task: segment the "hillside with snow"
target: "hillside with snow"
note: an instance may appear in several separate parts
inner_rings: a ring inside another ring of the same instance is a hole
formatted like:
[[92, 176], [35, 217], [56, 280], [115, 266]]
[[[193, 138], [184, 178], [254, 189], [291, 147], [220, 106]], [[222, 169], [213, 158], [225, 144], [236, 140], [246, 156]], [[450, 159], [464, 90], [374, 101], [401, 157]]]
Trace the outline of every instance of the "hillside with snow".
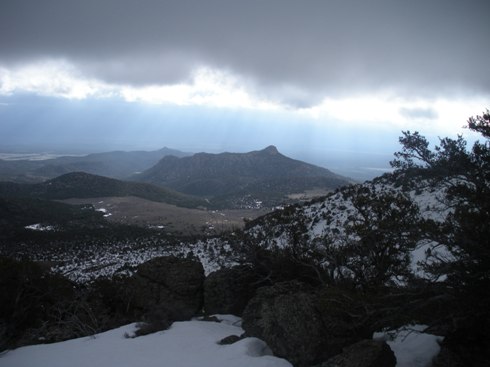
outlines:
[[[315, 248], [335, 238], [340, 247], [348, 236], [344, 231], [348, 226], [361, 218], [361, 213], [353, 204], [354, 195], [366, 188], [377, 195], [401, 195], [413, 201], [418, 209], [417, 217], [442, 222], [450, 210], [444, 200], [445, 186], [434, 187], [424, 182], [412, 183], [408, 188], [399, 183], [393, 175], [386, 175], [377, 179], [360, 184], [343, 187], [327, 196], [307, 203], [289, 206], [277, 210], [248, 223], [244, 232], [223, 236], [191, 241], [173, 241], [156, 236], [114, 241], [108, 240], [87, 240], [71, 245], [55, 245], [44, 247], [33, 244], [22, 248], [20, 253], [38, 261], [51, 261], [56, 264], [52, 270], [79, 282], [85, 282], [101, 276], [107, 277], [116, 274], [131, 274], [137, 265], [158, 256], [173, 255], [186, 257], [191, 255], [199, 259], [202, 263], [207, 274], [222, 268], [235, 265], [240, 258], [239, 251], [250, 242], [259, 244], [265, 248], [284, 248], [301, 242], [302, 245]], [[412, 263], [415, 271], [417, 267], [417, 262], [425, 259], [425, 253], [429, 247], [434, 247], [438, 244], [421, 240], [412, 252]]]

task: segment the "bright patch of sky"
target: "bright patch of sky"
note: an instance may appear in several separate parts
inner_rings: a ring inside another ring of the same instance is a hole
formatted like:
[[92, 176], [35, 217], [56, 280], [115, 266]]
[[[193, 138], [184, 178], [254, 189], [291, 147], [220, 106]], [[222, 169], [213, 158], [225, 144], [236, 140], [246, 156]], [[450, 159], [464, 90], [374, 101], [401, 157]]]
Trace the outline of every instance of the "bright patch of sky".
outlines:
[[369, 95], [357, 93], [351, 96], [325, 97], [318, 104], [302, 108], [294, 108], [281, 102], [266, 98], [245, 79], [230, 72], [204, 67], [197, 68], [188, 80], [173, 84], [135, 85], [113, 84], [85, 76], [81, 71], [67, 61], [53, 60], [46, 60], [9, 69], [0, 68], [0, 95], [9, 96], [19, 93], [28, 93], [71, 100], [81, 100], [89, 98], [120, 98], [124, 101], [151, 104], [183, 106], [197, 106], [241, 110], [270, 111], [288, 113], [294, 117], [307, 119], [318, 124], [328, 124], [332, 121], [346, 123], [354, 127], [361, 125], [375, 128], [386, 127], [423, 131], [428, 134], [444, 135], [462, 133], [462, 127], [467, 118], [481, 110], [488, 101], [484, 98], [442, 97], [432, 99], [412, 98], [404, 98], [388, 92], [384, 93], [376, 92]]

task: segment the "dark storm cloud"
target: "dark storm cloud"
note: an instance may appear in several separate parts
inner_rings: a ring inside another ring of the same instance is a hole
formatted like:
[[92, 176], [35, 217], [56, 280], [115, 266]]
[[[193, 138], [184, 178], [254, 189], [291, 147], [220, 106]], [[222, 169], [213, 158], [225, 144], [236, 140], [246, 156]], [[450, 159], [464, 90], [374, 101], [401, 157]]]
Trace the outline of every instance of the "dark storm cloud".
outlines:
[[33, 60], [49, 58], [64, 58], [75, 64], [86, 74], [109, 82], [139, 84], [172, 83], [187, 79], [194, 68], [202, 65], [227, 70], [245, 77], [254, 88], [294, 106], [308, 106], [325, 93], [347, 93], [386, 89], [409, 94], [422, 93], [429, 95], [458, 91], [490, 94], [490, 50], [488, 46], [490, 1], [426, 0], [399, 1], [393, 0], [321, 0], [300, 1], [272, 0], [223, 1], [93, 0], [3, 0], [0, 4], [0, 64], [9, 66]]

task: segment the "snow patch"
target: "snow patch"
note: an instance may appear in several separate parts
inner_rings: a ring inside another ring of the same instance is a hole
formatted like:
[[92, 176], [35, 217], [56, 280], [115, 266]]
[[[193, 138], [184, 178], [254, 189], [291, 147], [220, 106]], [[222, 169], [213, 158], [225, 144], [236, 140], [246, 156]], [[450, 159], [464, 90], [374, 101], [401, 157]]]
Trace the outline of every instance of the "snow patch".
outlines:
[[428, 367], [432, 365], [432, 360], [436, 357], [440, 350], [440, 343], [444, 337], [421, 333], [428, 327], [425, 325], [411, 325], [393, 331], [377, 332], [373, 334], [373, 339], [380, 340], [385, 340], [393, 351], [397, 360], [396, 367]]
[[23, 227], [26, 229], [37, 231], [54, 231], [54, 226], [48, 225], [43, 225], [40, 223], [36, 223], [38, 224], [34, 224]]

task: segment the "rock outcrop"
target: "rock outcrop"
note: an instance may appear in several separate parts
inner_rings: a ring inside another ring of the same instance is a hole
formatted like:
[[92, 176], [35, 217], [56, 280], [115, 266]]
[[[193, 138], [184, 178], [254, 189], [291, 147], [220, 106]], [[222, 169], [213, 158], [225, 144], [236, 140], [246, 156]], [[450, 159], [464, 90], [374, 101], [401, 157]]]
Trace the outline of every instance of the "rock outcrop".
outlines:
[[204, 283], [204, 311], [208, 314], [231, 314], [241, 316], [247, 304], [254, 294], [259, 280], [258, 276], [249, 266], [236, 266], [231, 268], [224, 268], [210, 274], [206, 279]]
[[202, 264], [196, 259], [187, 258], [185, 259], [170, 256], [155, 258], [139, 266], [132, 282], [134, 300], [136, 307], [142, 310], [144, 314], [157, 314], [159, 318], [166, 316], [173, 321], [188, 320], [201, 310], [203, 302], [203, 294], [204, 272]]
[[341, 330], [333, 330], [338, 326], [331, 323], [327, 327], [324, 321], [324, 317], [317, 306], [318, 302], [317, 295], [305, 284], [293, 281], [289, 282], [278, 283], [272, 286], [258, 289], [256, 296], [252, 298], [243, 313], [243, 326], [247, 336], [253, 336], [264, 340], [276, 355], [287, 359], [296, 366], [310, 366], [326, 360], [330, 357], [341, 352], [343, 347], [358, 341], [352, 338], [344, 337]]

